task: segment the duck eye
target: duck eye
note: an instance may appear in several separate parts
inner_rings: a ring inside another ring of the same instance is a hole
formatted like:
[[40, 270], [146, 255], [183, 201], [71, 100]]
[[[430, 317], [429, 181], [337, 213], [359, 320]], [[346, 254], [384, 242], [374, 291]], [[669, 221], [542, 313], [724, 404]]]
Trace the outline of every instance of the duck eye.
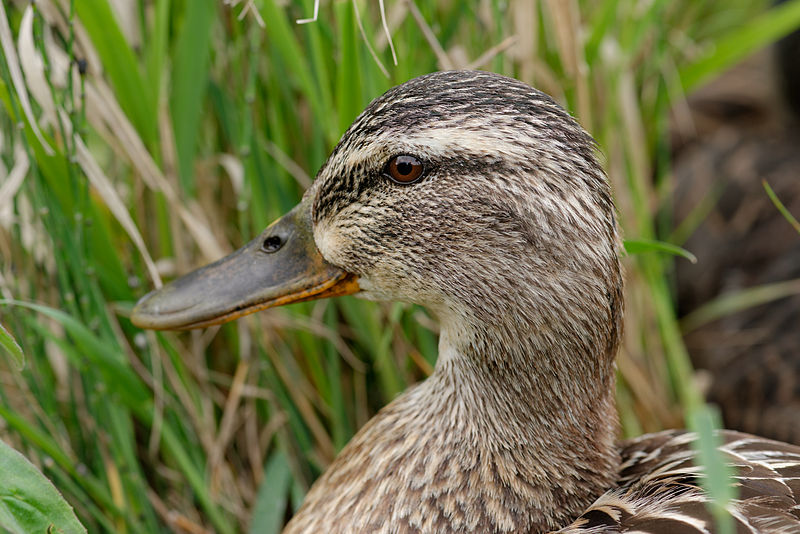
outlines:
[[422, 162], [414, 156], [406, 155], [400, 155], [392, 158], [387, 164], [383, 173], [396, 183], [405, 184], [409, 184], [414, 182], [421, 178], [424, 172], [424, 166]]

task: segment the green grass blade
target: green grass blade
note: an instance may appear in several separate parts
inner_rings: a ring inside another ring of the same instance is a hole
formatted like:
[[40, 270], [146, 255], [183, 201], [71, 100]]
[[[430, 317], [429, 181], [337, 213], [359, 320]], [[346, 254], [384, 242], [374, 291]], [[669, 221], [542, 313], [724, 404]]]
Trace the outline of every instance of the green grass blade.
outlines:
[[358, 31], [355, 19], [354, 7], [352, 2], [342, 2], [335, 4], [338, 24], [341, 59], [337, 77], [336, 101], [339, 120], [338, 130], [342, 133], [362, 110], [362, 94], [361, 89], [362, 83], [359, 76], [359, 52], [357, 46]]
[[2, 346], [15, 363], [19, 370], [23, 369], [25, 365], [25, 357], [22, 349], [11, 334], [6, 330], [4, 326], [0, 323], [0, 346]]
[[681, 319], [681, 330], [685, 333], [690, 332], [705, 324], [743, 310], [768, 303], [772, 301], [800, 294], [800, 279], [791, 280], [761, 285], [744, 289], [731, 293], [723, 294], [707, 302]]
[[168, 56], [168, 44], [170, 17], [170, 8], [171, 2], [167, 0], [156, 0], [153, 12], [153, 26], [146, 38], [145, 70], [150, 92], [149, 100], [157, 107], [162, 89], [162, 80]]
[[177, 42], [172, 75], [171, 108], [180, 179], [183, 190], [193, 196], [195, 191], [194, 172], [195, 147], [197, 143], [201, 118], [204, 112], [203, 101], [208, 85], [207, 81], [212, 25], [215, 19], [216, 2], [202, 1], [186, 4], [185, 20]]
[[137, 59], [121, 31], [109, 5], [106, 0], [75, 0], [75, 10], [88, 33], [102, 61], [102, 67], [109, 76], [120, 104], [147, 146], [153, 148], [156, 144], [156, 102], [149, 101], [154, 91], [147, 89]]
[[624, 242], [624, 247], [627, 253], [632, 255], [653, 252], [658, 252], [665, 253], [685, 258], [692, 263], [696, 263], [697, 259], [695, 255], [683, 248], [673, 244], [657, 240], [647, 239], [626, 239]]
[[766, 180], [762, 180], [762, 184], [770, 199], [784, 218], [788, 221], [797, 232], [800, 233], [800, 223], [789, 211], [783, 203], [782, 203]]
[[289, 493], [291, 486], [291, 473], [285, 454], [278, 448], [266, 463], [263, 477], [256, 501], [248, 534], [279, 534], [282, 530], [284, 514], [289, 498]]
[[697, 439], [691, 443], [697, 452], [697, 465], [703, 466], [706, 476], [701, 479], [701, 483], [711, 499], [706, 505], [714, 518], [716, 530], [719, 534], [731, 534], [735, 532], [733, 517], [728, 510], [729, 503], [736, 498], [737, 492], [733, 482], [733, 469], [719, 447], [722, 443], [718, 431], [721, 425], [721, 419], [718, 412], [706, 404], [688, 415], [688, 425], [691, 430], [697, 433]]
[[693, 62], [681, 68], [679, 72], [680, 83], [684, 91], [689, 92], [713, 76], [722, 72], [758, 49], [782, 37], [800, 26], [800, 0], [794, 0], [774, 7], [721, 38], [712, 46], [707, 47], [707, 52]]

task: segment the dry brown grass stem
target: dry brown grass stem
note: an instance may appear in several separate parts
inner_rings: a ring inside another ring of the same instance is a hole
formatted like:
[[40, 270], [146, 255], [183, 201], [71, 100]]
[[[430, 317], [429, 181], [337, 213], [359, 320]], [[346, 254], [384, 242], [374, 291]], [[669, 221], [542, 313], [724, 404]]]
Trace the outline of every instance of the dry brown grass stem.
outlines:
[[432, 365], [426, 360], [423, 357], [417, 350], [411, 349], [407, 353], [424, 374], [425, 376], [429, 376], [433, 373], [434, 369]]
[[238, 409], [243, 397], [243, 388], [248, 378], [250, 372], [251, 366], [249, 362], [240, 360], [236, 368], [230, 390], [225, 403], [222, 416], [214, 441], [213, 445], [209, 453], [208, 466], [209, 470], [213, 473], [219, 468], [224, 456], [224, 453], [240, 421], [238, 415]]
[[[54, 152], [52, 148], [44, 139], [40, 130], [35, 116], [33, 112], [17, 52], [15, 48], [10, 26], [4, 9], [0, 9], [0, 46], [3, 51], [10, 76], [23, 111], [35, 135], [45, 150], [48, 155], [53, 156]], [[32, 7], [29, 6], [26, 15], [32, 17]]]
[[437, 58], [439, 64], [439, 68], [443, 70], [451, 70], [455, 68], [454, 64], [438, 40], [435, 34], [425, 19], [417, 6], [413, 0], [406, 0], [410, 12], [415, 21], [432, 50]]
[[152, 490], [147, 490], [147, 496], [153, 507], [164, 522], [176, 534], [213, 534], [213, 531], [207, 529], [201, 525], [177, 511], [169, 507], [161, 498], [161, 497]]
[[588, 75], [588, 69], [584, 58], [583, 32], [577, 0], [547, 0], [547, 5], [552, 17], [559, 51], [564, 68], [575, 85], [576, 91], [576, 113], [584, 127], [589, 131], [593, 131], [592, 118], [591, 99]]
[[[378, 56], [368, 38], [365, 31], [358, 6], [356, 0], [352, 0], [352, 4], [355, 16], [360, 33], [369, 53], [383, 74], [388, 78], [390, 77], [388, 71]], [[393, 54], [395, 66], [397, 64], [396, 57], [394, 54], [394, 49], [390, 34], [388, 34], [388, 29], [385, 25], [385, 16], [382, 12], [382, 16], [386, 33], [389, 35], [387, 39]], [[381, 1], [381, 8], [383, 11], [383, 4]]]
[[513, 46], [518, 41], [518, 36], [513, 35], [504, 39], [504, 40], [483, 52], [479, 57], [468, 64], [465, 68], [471, 70], [478, 69], [487, 64], [497, 56]]
[[272, 141], [267, 140], [262, 145], [269, 155], [294, 178], [304, 190], [311, 186], [312, 179], [305, 170], [292, 159]]
[[274, 329], [281, 330], [295, 330], [306, 331], [331, 342], [335, 347], [337, 351], [353, 370], [359, 373], [366, 373], [367, 369], [366, 364], [360, 360], [338, 332], [317, 318], [302, 316], [294, 316], [290, 317], [280, 313], [273, 313], [271, 314], [263, 314], [262, 325], [264, 330]]
[[408, 7], [406, 2], [402, 1], [398, 1], [393, 3], [389, 10], [388, 15], [384, 17], [388, 31], [385, 30], [376, 32], [375, 43], [376, 49], [382, 52], [389, 44], [389, 38], [394, 31], [404, 22], [408, 12]]

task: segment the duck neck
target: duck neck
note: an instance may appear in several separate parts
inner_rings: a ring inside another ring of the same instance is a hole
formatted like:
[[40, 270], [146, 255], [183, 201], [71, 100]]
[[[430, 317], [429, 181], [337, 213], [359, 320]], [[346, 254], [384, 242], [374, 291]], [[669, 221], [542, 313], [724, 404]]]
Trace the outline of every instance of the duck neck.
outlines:
[[[520, 310], [503, 319], [499, 314], [492, 321], [471, 321], [464, 315], [439, 314], [441, 321], [440, 353], [435, 372], [425, 382], [401, 395], [370, 420], [354, 437], [310, 491], [303, 506], [285, 532], [434, 532], [529, 533], [550, 531], [569, 524], [614, 483], [620, 462], [614, 445], [616, 423], [613, 399], [613, 354], [618, 340], [615, 327], [584, 329], [594, 342], [554, 342], [552, 338], [571, 339], [564, 333], [552, 332], [543, 322], [524, 322]], [[596, 306], [590, 316], [603, 320]], [[611, 336], [606, 344], [601, 340], [604, 331]]]
[[539, 325], [522, 324], [512, 325], [500, 321], [471, 328], [461, 321], [442, 321], [439, 361], [435, 372], [421, 388], [431, 403], [440, 403], [438, 414], [447, 419], [442, 425], [449, 426], [455, 421], [464, 426], [455, 434], [462, 437], [457, 449], [463, 452], [465, 465], [474, 460], [468, 456], [477, 455], [500, 473], [506, 473], [512, 479], [501, 480], [499, 486], [517, 492], [532, 516], [540, 518], [540, 527], [554, 528], [575, 517], [611, 486], [617, 474], [619, 459], [615, 446], [617, 423], [614, 401], [614, 376], [613, 353], [616, 349], [616, 331], [613, 340], [605, 343], [592, 339], [581, 342], [553, 342], [554, 333]]

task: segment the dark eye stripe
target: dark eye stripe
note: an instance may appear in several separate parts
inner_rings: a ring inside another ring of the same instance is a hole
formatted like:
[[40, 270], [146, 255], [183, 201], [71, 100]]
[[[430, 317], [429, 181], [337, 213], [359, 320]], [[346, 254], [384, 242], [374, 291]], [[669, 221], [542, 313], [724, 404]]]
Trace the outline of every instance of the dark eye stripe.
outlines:
[[384, 174], [396, 183], [403, 184], [410, 184], [415, 182], [421, 178], [424, 173], [424, 165], [419, 159], [414, 156], [408, 155], [400, 155], [391, 158], [384, 168]]
[[[392, 158], [376, 171], [365, 165], [356, 165], [336, 171], [323, 169], [319, 175], [329, 174], [321, 185], [314, 202], [313, 217], [315, 223], [323, 218], [334, 215], [343, 207], [360, 200], [363, 196], [382, 184], [391, 186], [417, 183], [427, 176], [434, 175], [438, 177], [452, 176], [482, 176], [489, 180], [494, 176], [501, 176], [516, 172], [536, 172], [539, 164], [534, 160], [511, 166], [503, 159], [490, 155], [454, 150], [452, 156], [424, 161], [422, 174], [413, 182], [398, 181], [389, 174], [389, 164], [394, 158]], [[423, 162], [421, 158], [415, 157], [418, 161]]]

